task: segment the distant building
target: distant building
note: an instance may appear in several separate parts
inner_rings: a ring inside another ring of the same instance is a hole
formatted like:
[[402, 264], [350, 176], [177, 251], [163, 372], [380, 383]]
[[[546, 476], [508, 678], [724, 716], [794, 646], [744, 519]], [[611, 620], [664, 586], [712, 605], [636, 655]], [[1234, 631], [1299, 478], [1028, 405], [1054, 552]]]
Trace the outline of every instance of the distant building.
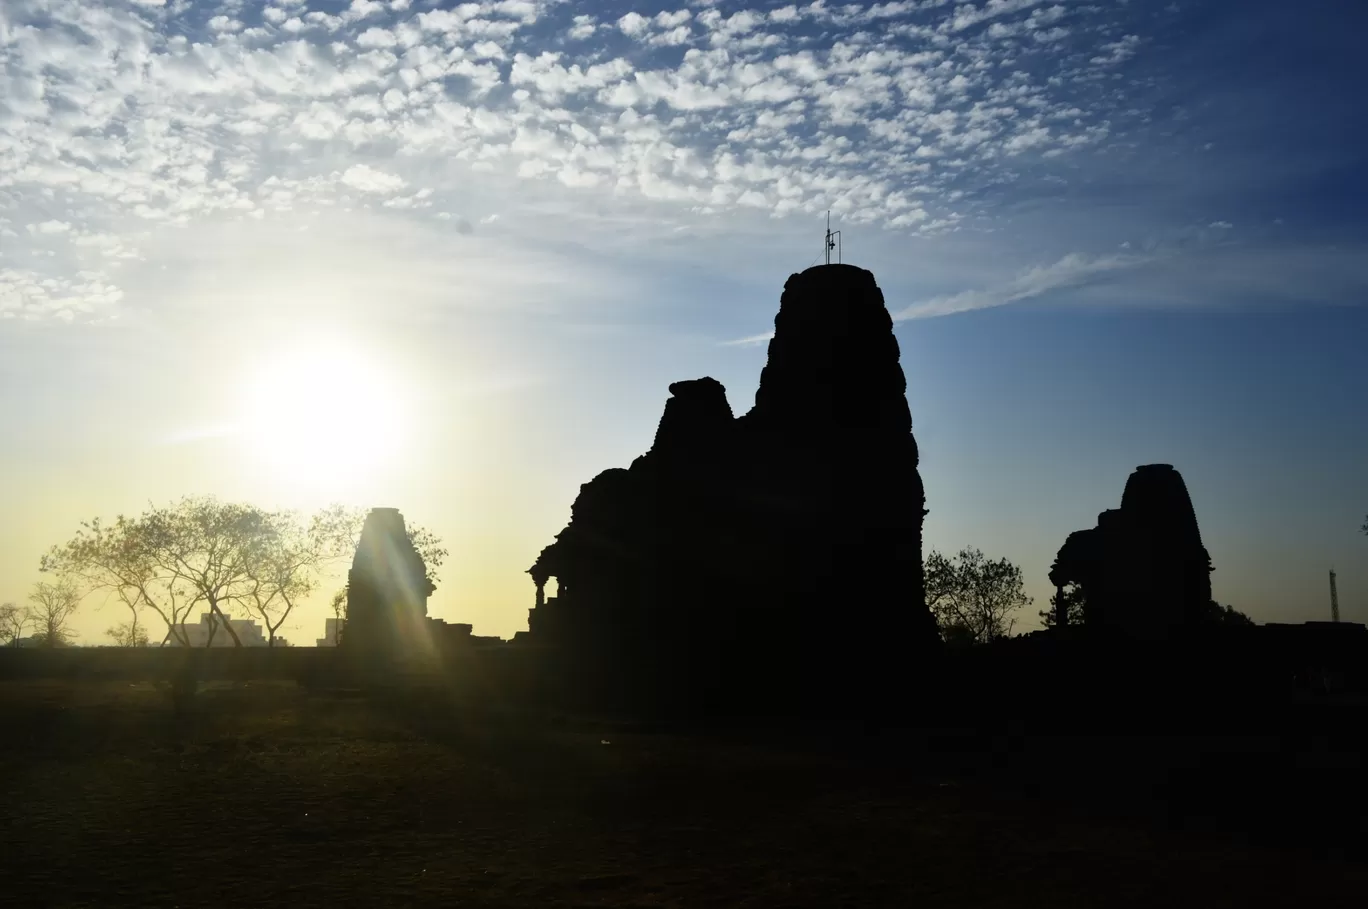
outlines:
[[329, 618], [325, 620], [325, 636], [316, 640], [316, 646], [321, 647], [333, 647], [338, 646], [338, 634], [343, 620], [336, 618]]
[[[222, 623], [214, 613], [201, 613], [199, 624], [180, 623], [174, 626], [167, 643], [172, 646], [207, 647], [235, 646], [232, 634], [222, 627]], [[260, 625], [253, 619], [235, 619], [228, 616], [228, 622], [244, 647], [266, 647], [269, 642]], [[277, 637], [275, 646], [289, 646], [283, 638]]]

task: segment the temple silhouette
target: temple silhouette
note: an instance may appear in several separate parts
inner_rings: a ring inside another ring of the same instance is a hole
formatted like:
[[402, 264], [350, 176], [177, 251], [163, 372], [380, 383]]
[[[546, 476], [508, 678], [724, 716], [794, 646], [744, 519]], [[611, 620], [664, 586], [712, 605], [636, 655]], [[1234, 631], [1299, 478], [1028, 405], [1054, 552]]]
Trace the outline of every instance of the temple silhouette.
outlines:
[[[568, 524], [528, 569], [537, 588], [527, 638], [552, 649], [566, 681], [594, 700], [627, 694], [655, 703], [719, 710], [731, 705], [823, 702], [857, 695], [866, 703], [906, 688], [939, 646], [939, 635], [923, 598], [922, 529], [925, 500], [897, 340], [881, 293], [870, 271], [837, 263], [811, 268], [787, 279], [753, 408], [735, 418], [722, 385], [710, 377], [673, 383], [650, 450], [627, 467], [605, 470], [580, 488]], [[546, 586], [554, 577], [557, 593], [546, 597]]]
[[1182, 475], [1170, 464], [1152, 464], [1138, 467], [1127, 480], [1119, 508], [1102, 511], [1094, 528], [1071, 533], [1060, 550], [1048, 576], [1058, 591], [1056, 602], [1063, 602], [1065, 585], [1078, 584], [1083, 590], [1085, 625], [1138, 639], [1161, 640], [1207, 619], [1212, 612], [1211, 559], [1202, 542], [1195, 512]]
[[410, 540], [402, 513], [394, 507], [371, 508], [365, 519], [347, 581], [347, 616], [338, 646], [352, 671], [371, 681], [397, 682], [431, 672], [453, 649], [472, 643], [471, 624], [449, 623], [428, 616], [428, 599], [435, 590], [422, 558]]
[[679, 716], [841, 716], [902, 722], [985, 710], [1029, 678], [1035, 690], [1072, 693], [1073, 724], [1096, 724], [1101, 710], [1152, 709], [1170, 718], [1205, 713], [1195, 692], [1217, 693], [1235, 684], [1252, 697], [1365, 689], [1362, 655], [1368, 631], [1344, 622], [1260, 626], [1212, 601], [1212, 565], [1184, 479], [1171, 464], [1141, 465], [1127, 479], [1119, 507], [1102, 511], [1094, 527], [1069, 534], [1049, 571], [1057, 592], [1054, 628], [950, 654], [925, 603], [922, 549], [925, 496], [894, 326], [872, 272], [844, 264], [826, 264], [788, 277], [752, 408], [737, 417], [722, 385], [710, 376], [672, 383], [650, 448], [627, 467], [606, 469], [580, 487], [567, 524], [528, 569], [536, 591], [527, 629], [507, 644], [426, 615], [433, 584], [396, 508], [375, 508], [367, 516], [348, 580], [348, 617], [337, 649], [336, 676], [378, 686], [435, 682], [474, 701], [495, 699], [568, 708]]

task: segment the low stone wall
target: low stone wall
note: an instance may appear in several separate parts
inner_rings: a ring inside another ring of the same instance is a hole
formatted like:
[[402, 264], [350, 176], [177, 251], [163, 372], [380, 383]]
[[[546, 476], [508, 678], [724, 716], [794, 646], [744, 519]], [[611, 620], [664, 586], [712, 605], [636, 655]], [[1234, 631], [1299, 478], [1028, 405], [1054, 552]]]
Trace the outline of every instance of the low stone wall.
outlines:
[[170, 681], [189, 673], [201, 681], [292, 680], [310, 687], [440, 687], [470, 700], [530, 703], [550, 699], [547, 662], [541, 648], [495, 644], [491, 645], [448, 647], [422, 661], [412, 661], [391, 668], [375, 667], [361, 673], [339, 648], [67, 648], [50, 650], [0, 647], [0, 681], [49, 680], [77, 683], [91, 681]]
[[192, 660], [197, 663], [196, 675], [203, 680], [242, 680], [299, 679], [319, 671], [336, 659], [335, 648], [94, 648], [74, 647], [48, 650], [39, 648], [0, 648], [0, 680], [52, 679], [57, 680], [109, 680], [150, 681], [170, 678]]

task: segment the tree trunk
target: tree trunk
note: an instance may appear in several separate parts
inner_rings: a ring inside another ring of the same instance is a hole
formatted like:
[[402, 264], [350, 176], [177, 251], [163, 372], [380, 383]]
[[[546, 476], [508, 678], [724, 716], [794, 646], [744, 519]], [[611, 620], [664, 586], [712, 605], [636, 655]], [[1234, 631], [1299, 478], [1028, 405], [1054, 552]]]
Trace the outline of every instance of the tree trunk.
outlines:
[[212, 612], [218, 618], [233, 641], [235, 647], [242, 648], [242, 643], [236, 632], [232, 627], [227, 618], [221, 610], [216, 600], [210, 600], [209, 604]]

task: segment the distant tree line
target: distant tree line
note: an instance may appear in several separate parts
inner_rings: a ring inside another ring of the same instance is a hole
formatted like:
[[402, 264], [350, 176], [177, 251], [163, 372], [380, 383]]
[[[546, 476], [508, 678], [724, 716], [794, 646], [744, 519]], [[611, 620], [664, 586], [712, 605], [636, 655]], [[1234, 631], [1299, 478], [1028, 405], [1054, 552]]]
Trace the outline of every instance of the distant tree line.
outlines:
[[29, 596], [27, 606], [21, 607], [11, 601], [0, 605], [0, 643], [11, 646], [25, 639], [25, 632], [31, 630], [33, 635], [29, 639], [34, 645], [53, 648], [69, 645], [73, 637], [68, 627], [71, 618], [79, 605], [81, 597], [74, 585], [64, 579], [54, 583], [38, 582]]
[[[272, 647], [281, 628], [298, 605], [317, 591], [327, 573], [347, 560], [355, 550], [365, 518], [364, 510], [336, 505], [308, 514], [189, 496], [167, 507], [152, 507], [138, 516], [118, 515], [111, 524], [91, 519], [69, 541], [53, 547], [41, 558], [40, 571], [54, 578], [37, 584], [25, 610], [9, 603], [0, 608], [0, 642], [17, 643], [31, 629], [42, 645], [58, 647], [70, 643], [69, 621], [84, 597], [100, 593], [124, 607], [127, 619], [105, 632], [118, 646], [147, 646], [152, 638], [146, 621], [149, 613], [166, 628], [159, 643], [191, 644], [184, 626], [198, 609], [213, 616], [213, 632], [221, 627], [237, 647], [242, 643], [228, 619], [231, 612], [259, 620]], [[415, 525], [408, 531], [433, 580], [447, 554], [436, 534]], [[334, 612], [345, 609], [334, 600]]]

